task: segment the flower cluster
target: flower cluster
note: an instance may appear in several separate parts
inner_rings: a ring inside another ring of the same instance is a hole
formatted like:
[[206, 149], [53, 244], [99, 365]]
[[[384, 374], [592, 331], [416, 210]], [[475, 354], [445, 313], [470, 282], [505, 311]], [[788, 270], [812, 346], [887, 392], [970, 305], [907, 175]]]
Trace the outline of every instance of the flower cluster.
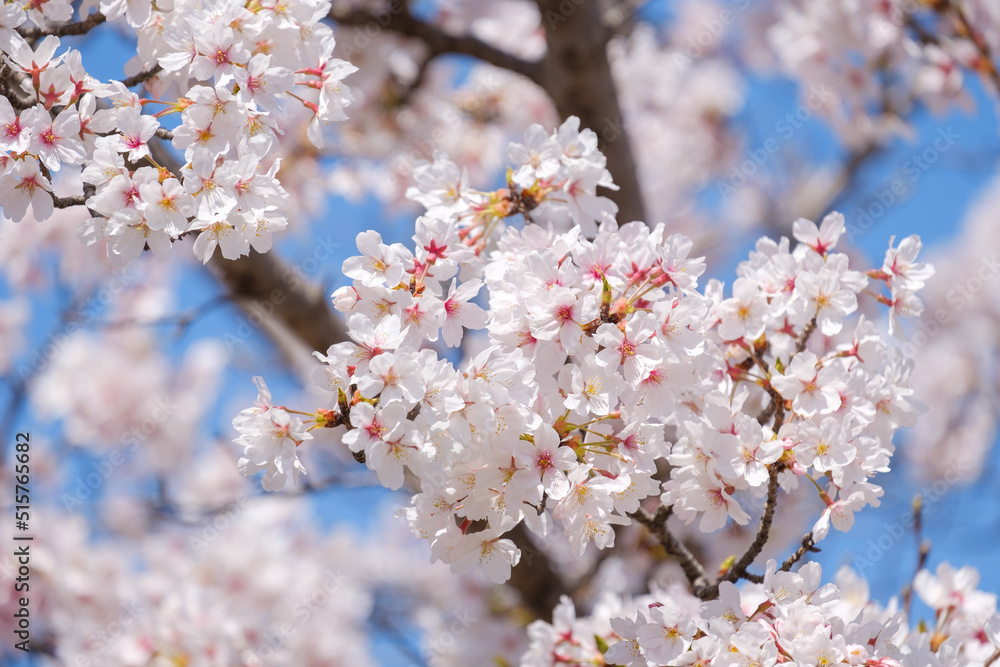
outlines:
[[436, 153], [434, 161], [420, 163], [415, 167], [413, 177], [417, 184], [407, 189], [407, 197], [425, 207], [432, 218], [456, 218], [474, 236], [489, 234], [495, 221], [520, 213], [527, 221], [542, 224], [549, 223], [562, 230], [577, 225], [585, 235], [593, 236], [600, 222], [613, 221], [618, 209], [610, 199], [596, 194], [597, 186], [617, 190], [606, 167], [606, 157], [597, 149], [598, 137], [591, 129], [580, 129], [580, 119], [570, 116], [552, 135], [536, 124], [526, 130], [523, 143], [512, 143], [507, 152], [513, 166], [508, 171], [508, 187], [493, 193], [478, 192], [470, 189], [466, 173], [441, 153]]
[[272, 405], [271, 396], [262, 378], [255, 378], [259, 394], [254, 406], [245, 410], [233, 421], [233, 425], [242, 435], [235, 441], [244, 447], [244, 453], [238, 463], [241, 474], [252, 475], [264, 469], [261, 482], [264, 489], [269, 491], [280, 490], [285, 487], [290, 473], [293, 481], [306, 470], [295, 454], [295, 448], [313, 436], [306, 430], [300, 419], [293, 417], [283, 407]]
[[[0, 99], [0, 191], [6, 216], [20, 222], [30, 205], [36, 220], [51, 216], [54, 205], [52, 174], [65, 166], [81, 166], [86, 196], [80, 200], [95, 215], [80, 226], [80, 238], [89, 245], [106, 238], [110, 260], [121, 265], [148, 249], [161, 256], [184, 234], [197, 234], [193, 252], [206, 263], [218, 246], [226, 259], [271, 249], [272, 233], [286, 228], [288, 196], [276, 177], [281, 161], [271, 157], [290, 106], [306, 108], [311, 114], [307, 135], [316, 146], [323, 147], [322, 124], [345, 119], [344, 108], [352, 98], [342, 79], [357, 68], [332, 56], [335, 44], [331, 28], [321, 22], [328, 4], [314, 1], [262, 3], [227, 2], [204, 7], [199, 2], [173, 2], [169, 8], [141, 0], [137, 2], [101, 2], [100, 10], [108, 21], [123, 20], [138, 34], [140, 72], [122, 81], [99, 82], [84, 72], [79, 51], [69, 49], [57, 55], [61, 38], [50, 34], [32, 46], [15, 30], [28, 19], [42, 27], [46, 20], [65, 21], [73, 14], [68, 4], [57, 2], [29, 4], [27, 13], [17, 3], [4, 5], [0, 49], [14, 77], [14, 96]], [[155, 141], [168, 141], [184, 155], [184, 165], [172, 166], [173, 156]], [[161, 117], [180, 113], [180, 122], [171, 132], [161, 125]], [[141, 98], [129, 88], [140, 83], [162, 99]], [[165, 106], [156, 114], [142, 113], [150, 105]]]
[[[494, 580], [505, 581], [520, 552], [504, 534], [521, 522], [542, 538], [560, 530], [579, 555], [592, 540], [600, 549], [614, 544], [614, 525], [629, 524], [644, 498], [657, 495], [681, 519], [709, 532], [751, 519], [746, 509], [764, 497], [773, 512], [779, 484], [791, 489], [803, 477], [816, 487], [824, 509], [814, 531], [819, 541], [831, 523], [842, 531], [851, 525], [854, 512], [882, 495], [870, 478], [888, 470], [894, 430], [910, 423], [916, 409], [906, 385], [908, 363], [889, 353], [874, 324], [864, 318], [845, 326], [870, 280], [833, 249], [844, 230], [843, 216], [831, 213], [819, 227], [805, 219], [795, 222], [796, 245], [763, 239], [740, 268], [729, 299], [717, 280], [698, 290], [705, 263], [692, 255], [690, 239], [639, 223], [616, 226], [594, 190], [604, 166], [589, 133], [578, 131], [574, 118], [550, 136], [536, 127], [510, 153], [520, 164], [510, 172], [508, 188], [489, 194], [464, 189], [459, 171], [441, 157], [421, 169], [413, 196], [430, 209], [416, 224], [415, 249], [384, 244], [376, 232], [358, 234], [359, 256], [344, 261], [344, 273], [355, 282], [333, 294], [336, 307], [347, 314], [351, 342], [339, 343], [323, 354], [317, 382], [331, 392], [331, 404], [313, 413], [313, 426], [339, 428], [344, 443], [391, 489], [401, 488], [407, 467], [419, 481], [419, 490], [404, 513], [414, 533], [429, 540], [433, 556], [461, 569], [480, 561]], [[931, 268], [914, 263], [910, 238], [871, 276], [888, 282], [892, 296], [872, 295], [892, 304], [919, 287]], [[248, 439], [241, 417], [245, 457], [267, 467], [268, 487], [295, 461], [291, 443], [276, 454], [262, 447], [269, 424]], [[489, 343], [456, 368], [423, 343], [460, 344], [464, 329], [488, 329]], [[559, 228], [580, 215], [598, 231], [588, 240], [579, 225]], [[520, 230], [503, 222], [517, 213], [533, 223]], [[484, 285], [488, 290], [489, 310], [472, 302]], [[673, 466], [668, 480], [661, 482], [657, 469], [660, 460]]]
[[702, 602], [677, 585], [630, 602], [607, 599], [588, 617], [577, 618], [572, 602], [565, 598], [556, 609], [552, 623], [537, 621], [529, 627], [531, 645], [521, 662], [522, 667], [548, 667], [577, 664], [636, 666], [668, 665], [770, 666], [781, 664], [898, 667], [909, 665], [967, 666], [988, 664], [1000, 648], [1000, 614], [996, 613], [996, 596], [976, 590], [979, 575], [970, 567], [956, 571], [946, 564], [939, 565], [936, 575], [921, 569], [913, 585], [919, 596], [935, 613], [934, 623], [910, 627], [907, 611], [899, 609], [896, 600], [885, 608], [869, 600], [868, 583], [847, 567], [841, 568], [834, 583], [821, 584], [821, 566], [811, 562], [796, 572], [782, 571], [772, 559], [768, 564], [763, 583], [746, 585], [742, 589], [724, 581], [718, 599]]

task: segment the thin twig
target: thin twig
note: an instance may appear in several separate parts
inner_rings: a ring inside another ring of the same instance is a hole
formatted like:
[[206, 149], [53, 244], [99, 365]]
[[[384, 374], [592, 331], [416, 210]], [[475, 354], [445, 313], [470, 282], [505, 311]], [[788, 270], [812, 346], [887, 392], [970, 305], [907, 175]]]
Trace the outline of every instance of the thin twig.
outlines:
[[121, 82], [126, 88], [131, 88], [152, 78], [162, 71], [162, 68], [158, 63], [152, 67], [146, 70], [141, 71], [134, 75], [121, 80]]
[[811, 531], [804, 535], [801, 541], [801, 545], [797, 551], [790, 556], [781, 566], [780, 571], [788, 571], [800, 560], [808, 553], [813, 552], [818, 552], [821, 550], [816, 548]]
[[214, 309], [231, 303], [231, 297], [228, 293], [215, 297], [199, 305], [180, 312], [150, 320], [143, 320], [135, 317], [126, 319], [112, 320], [96, 323], [95, 326], [110, 329], [133, 327], [154, 327], [172, 323], [179, 329], [186, 327], [196, 320]]
[[918, 560], [910, 581], [904, 588], [901, 595], [904, 609], [909, 618], [910, 613], [915, 580], [920, 571], [924, 569], [929, 553], [931, 544], [929, 540], [922, 539], [922, 496], [918, 493], [912, 501], [912, 505], [914, 516], [914, 534], [918, 547]]
[[817, 325], [817, 318], [815, 315], [806, 326], [796, 341], [795, 354], [801, 353], [805, 349], [809, 339], [815, 330]]
[[990, 80], [994, 87], [996, 93], [1000, 96], [1000, 74], [995, 63], [988, 43], [973, 27], [960, 3], [953, 1], [948, 3], [948, 7], [952, 10], [957, 33], [961, 36], [967, 37], [976, 49], [980, 57], [977, 69], [982, 75]]
[[693, 594], [703, 600], [712, 599], [717, 596], [717, 588], [711, 585], [707, 574], [704, 568], [687, 547], [670, 532], [666, 524], [667, 520], [672, 515], [672, 508], [661, 505], [653, 515], [642, 508], [631, 515], [639, 520], [660, 543], [669, 554], [677, 558], [691, 586]]

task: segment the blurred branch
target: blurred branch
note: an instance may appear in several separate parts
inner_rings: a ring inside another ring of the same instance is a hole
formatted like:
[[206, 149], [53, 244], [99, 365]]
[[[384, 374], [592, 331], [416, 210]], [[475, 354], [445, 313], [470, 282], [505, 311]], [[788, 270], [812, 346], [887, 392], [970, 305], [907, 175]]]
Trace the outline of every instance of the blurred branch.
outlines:
[[192, 307], [184, 311], [171, 314], [149, 320], [144, 320], [137, 317], [95, 323], [95, 326], [111, 329], [134, 327], [154, 327], [172, 323], [178, 329], [183, 329], [191, 325], [194, 321], [218, 307], [229, 303], [229, 295], [223, 295], [211, 299], [197, 306]]
[[930, 541], [922, 539], [922, 510], [923, 502], [921, 494], [917, 494], [912, 502], [914, 521], [914, 534], [918, 547], [918, 557], [916, 566], [910, 580], [903, 590], [901, 596], [903, 609], [908, 617], [910, 617], [914, 584], [919, 573], [925, 567], [931, 546]]
[[436, 59], [436, 54], [432, 53], [419, 63], [417, 72], [412, 80], [407, 82], [394, 79], [390, 84], [390, 89], [393, 96], [392, 105], [398, 108], [406, 106], [410, 101], [413, 96], [423, 83], [426, 78], [426, 74], [431, 64]]
[[407, 638], [402, 628], [398, 626], [391, 615], [376, 610], [369, 620], [375, 629], [382, 632], [384, 636], [393, 646], [408, 662], [408, 667], [426, 667], [428, 664], [418, 648], [413, 645], [412, 639]]
[[85, 34], [97, 26], [105, 22], [107, 18], [99, 11], [89, 15], [89, 16], [81, 21], [61, 24], [45, 28], [20, 28], [16, 30], [25, 40], [32, 40], [51, 35], [62, 37], [62, 36], [79, 35]]
[[622, 115], [607, 53], [607, 44], [610, 34], [598, 3], [569, 4], [558, 0], [536, 0], [546, 35], [547, 51], [541, 64], [539, 82], [553, 100], [560, 117], [579, 116], [582, 127], [591, 129], [597, 134], [599, 147], [607, 159], [607, 166], [619, 190], [605, 193], [619, 208], [618, 221], [646, 221], [646, 213], [634, 158]]
[[405, 2], [393, 0], [387, 10], [381, 12], [342, 7], [335, 3], [328, 15], [330, 19], [343, 26], [371, 26], [394, 33], [419, 39], [427, 45], [433, 55], [449, 53], [468, 55], [487, 63], [517, 73], [538, 83], [538, 64], [520, 58], [469, 35], [452, 35], [439, 28], [414, 17], [410, 12]]
[[[261, 311], [267, 314], [266, 325], [281, 325], [311, 350], [324, 351], [331, 345], [348, 339], [346, 327], [343, 321], [333, 309], [329, 298], [319, 286], [309, 282], [293, 267], [284, 262], [274, 250], [262, 255], [252, 250], [250, 255], [234, 260], [223, 259], [217, 252], [208, 262], [210, 268], [228, 290], [236, 304], [247, 314], [257, 316]], [[181, 166], [161, 142], [150, 139], [149, 146], [152, 157], [179, 178]], [[287, 342], [266, 326], [266, 331], [282, 349]]]
[[589, 128], [597, 134], [600, 148], [607, 158], [607, 166], [620, 190], [603, 193], [618, 205], [620, 221], [646, 220], [646, 216], [634, 158], [624, 125], [607, 55], [607, 43], [611, 33], [599, 2], [588, 2], [566, 6], [559, 0], [537, 0], [547, 40], [547, 53], [540, 62], [527, 61], [468, 35], [452, 35], [411, 15], [405, 2], [395, 0], [382, 12], [333, 6], [329, 14], [330, 19], [344, 26], [368, 26], [419, 39], [429, 48], [431, 57], [447, 53], [463, 54], [523, 76], [541, 86], [551, 97], [561, 118], [580, 117], [582, 128]]
[[18, 74], [11, 69], [4, 60], [0, 60], [0, 94], [7, 98], [13, 108], [18, 111], [22, 111], [35, 105], [37, 101], [23, 92], [19, 85]]
[[951, 11], [956, 32], [959, 36], [967, 38], [973, 45], [979, 54], [976, 70], [993, 84], [995, 94], [1000, 95], [1000, 74], [994, 61], [990, 46], [984, 37], [974, 29], [965, 12], [960, 2], [953, 0], [946, 0], [935, 7], [939, 12], [943, 9]]

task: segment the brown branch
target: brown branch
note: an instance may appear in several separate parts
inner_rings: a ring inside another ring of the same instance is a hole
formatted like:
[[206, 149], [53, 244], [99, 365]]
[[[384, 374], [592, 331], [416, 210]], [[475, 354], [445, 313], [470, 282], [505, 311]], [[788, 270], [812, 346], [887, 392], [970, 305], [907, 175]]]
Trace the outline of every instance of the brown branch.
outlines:
[[817, 316], [814, 316], [809, 322], [801, 333], [796, 342], [795, 355], [804, 351], [809, 339], [816, 329], [817, 323]]
[[0, 94], [7, 98], [12, 107], [18, 111], [22, 111], [31, 107], [37, 104], [37, 100], [28, 95], [19, 87], [18, 76], [4, 61], [0, 60]]
[[[228, 289], [234, 300], [246, 314], [258, 317], [263, 313], [267, 314], [262, 329], [281, 346], [285, 341], [272, 326], [277, 325], [300, 341], [311, 350], [325, 352], [330, 345], [349, 339], [343, 319], [333, 310], [329, 297], [319, 286], [308, 281], [293, 267], [284, 262], [274, 251], [264, 254], [251, 251], [250, 255], [234, 260], [227, 260], [215, 253], [208, 263], [212, 271]], [[161, 141], [151, 139], [148, 144], [153, 159], [180, 179], [181, 166]]]
[[158, 63], [152, 67], [146, 70], [144, 70], [130, 77], [121, 80], [121, 82], [126, 88], [131, 88], [152, 78], [162, 71], [162, 68]]
[[808, 553], [813, 552], [818, 552], [821, 550], [816, 548], [811, 531], [804, 535], [801, 541], [801, 545], [781, 566], [780, 571], [788, 571], [802, 558]]
[[410, 101], [415, 93], [424, 83], [430, 64], [436, 59], [436, 54], [431, 54], [420, 62], [417, 72], [412, 81], [407, 82], [399, 81], [395, 81], [390, 84], [390, 90], [393, 97], [392, 106], [399, 108], [406, 106]]
[[60, 197], [53, 194], [52, 197], [55, 208], [67, 208], [75, 206], [82, 206], [86, 205], [87, 195], [76, 195], [65, 197]]
[[[381, 12], [358, 9], [345, 9], [334, 6], [328, 15], [331, 20], [344, 26], [369, 26], [377, 31], [386, 30], [390, 32], [419, 39], [427, 45], [433, 55], [449, 53], [468, 55], [487, 63], [516, 73], [538, 82], [539, 64], [520, 58], [469, 35], [452, 35], [435, 26], [415, 18], [409, 11], [404, 1], [392, 0], [387, 10]], [[346, 34], [337, 40], [349, 50], [360, 48], [351, 44]], [[371, 39], [366, 29], [366, 40]]]
[[772, 430], [776, 433], [780, 430], [784, 422], [785, 412], [785, 402], [782, 396], [768, 383], [764, 388], [770, 396], [770, 400], [767, 406], [756, 418], [761, 425], [765, 425], [774, 415], [775, 421]]
[[[607, 167], [619, 189], [603, 193], [618, 205], [620, 221], [647, 220], [635, 162], [625, 129], [608, 59], [606, 46], [610, 33], [599, 3], [589, 2], [566, 5], [559, 0], [537, 0], [546, 34], [548, 50], [542, 62], [527, 61], [468, 35], [453, 35], [410, 15], [405, 2], [393, 0], [385, 12], [332, 8], [329, 19], [346, 26], [365, 26], [419, 39], [427, 46], [432, 56], [448, 53], [469, 55], [489, 64], [521, 75], [540, 85], [552, 98], [560, 117], [578, 116], [582, 127], [592, 129], [598, 135], [599, 147], [607, 159]], [[348, 35], [338, 41], [350, 52], [362, 49], [359, 43], [352, 45]], [[365, 41], [370, 40], [370, 30], [365, 30]]]
[[643, 221], [647, 219], [635, 161], [628, 138], [607, 54], [607, 43], [610, 33], [604, 22], [601, 5], [597, 2], [567, 3], [562, 0], [536, 0], [546, 35], [547, 49], [537, 80], [553, 100], [561, 118], [580, 117], [581, 127], [590, 128], [597, 134], [600, 149], [607, 158], [607, 166], [619, 190], [604, 193], [619, 207], [619, 222]]
[[718, 593], [717, 586], [711, 585], [705, 569], [685, 545], [672, 534], [666, 524], [672, 513], [672, 508], [661, 505], [653, 515], [642, 508], [631, 515], [644, 525], [659, 542], [669, 554], [677, 558], [691, 586], [693, 594], [703, 600], [714, 599]]
[[65, 36], [86, 34], [92, 29], [106, 21], [106, 17], [98, 11], [90, 15], [82, 21], [62, 24], [46, 28], [28, 28], [18, 29], [17, 31], [25, 40], [32, 40], [52, 35], [61, 37]]
[[769, 538], [769, 531], [772, 524], [777, 501], [778, 483], [778, 476], [783, 466], [776, 462], [770, 467], [766, 503], [757, 534], [751, 545], [739, 560], [720, 581], [727, 581], [734, 582], [741, 578], [748, 578], [747, 569], [761, 553]]

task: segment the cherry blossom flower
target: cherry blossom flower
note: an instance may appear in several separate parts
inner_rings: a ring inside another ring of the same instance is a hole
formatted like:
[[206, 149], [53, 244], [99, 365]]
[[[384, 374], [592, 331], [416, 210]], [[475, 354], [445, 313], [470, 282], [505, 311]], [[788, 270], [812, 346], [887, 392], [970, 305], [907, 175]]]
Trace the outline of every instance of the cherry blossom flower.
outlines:
[[816, 355], [807, 350], [796, 355], [782, 374], [774, 376], [771, 381], [775, 389], [787, 400], [792, 400], [794, 409], [805, 416], [811, 416], [817, 413], [828, 414], [837, 410], [841, 405], [840, 390], [844, 386], [846, 379], [843, 367], [835, 362], [821, 367]]
[[446, 298], [443, 303], [444, 319], [441, 330], [443, 340], [449, 347], [455, 347], [460, 344], [463, 336], [463, 328], [474, 329], [480, 329], [486, 326], [489, 317], [487, 312], [471, 301], [478, 293], [482, 285], [481, 280], [473, 279], [456, 286], [457, 281], [453, 280]]
[[119, 111], [117, 119], [119, 133], [117, 150], [122, 153], [127, 152], [129, 161], [135, 162], [150, 153], [146, 143], [155, 133], [159, 126], [157, 120], [147, 115], [141, 115], [139, 110], [133, 107], [126, 107]]
[[77, 137], [80, 131], [80, 120], [75, 110], [71, 108], [64, 110], [53, 120], [48, 112], [40, 104], [22, 112], [20, 119], [23, 125], [31, 130], [28, 147], [29, 151], [37, 155], [42, 162], [52, 171], [58, 171], [63, 163], [70, 164], [81, 164], [85, 158], [83, 146]]
[[24, 152], [28, 146], [31, 131], [23, 126], [17, 114], [6, 97], [0, 97], [0, 149], [13, 153]]
[[47, 178], [41, 173], [38, 162], [30, 157], [15, 161], [13, 169], [0, 176], [0, 196], [4, 202], [3, 215], [14, 222], [20, 222], [24, 217], [30, 204], [35, 220], [44, 220], [50, 217], [54, 209], [51, 186]]
[[259, 387], [265, 403], [259, 403], [257, 410], [244, 414], [239, 422], [233, 422], [242, 435], [235, 441], [245, 448], [238, 465], [242, 475], [252, 475], [263, 469], [262, 485], [265, 490], [275, 491], [284, 489], [291, 475], [292, 484], [297, 483], [298, 474], [307, 472], [296, 455], [296, 447], [304, 441], [313, 438], [299, 419], [291, 416], [283, 409], [267, 405], [270, 399], [263, 381], [259, 379]]

